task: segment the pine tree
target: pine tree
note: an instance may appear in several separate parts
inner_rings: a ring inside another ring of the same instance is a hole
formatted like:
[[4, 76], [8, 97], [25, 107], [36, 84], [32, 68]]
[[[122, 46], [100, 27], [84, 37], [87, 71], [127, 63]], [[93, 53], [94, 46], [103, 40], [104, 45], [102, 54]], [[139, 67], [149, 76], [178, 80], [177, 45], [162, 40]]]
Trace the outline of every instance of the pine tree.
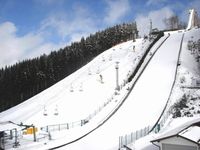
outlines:
[[[44, 54], [38, 57], [31, 59], [24, 60], [15, 64], [11, 66], [6, 66], [0, 69], [0, 112], [14, 106], [26, 100], [42, 91], [56, 83], [72, 73], [89, 62], [95, 57], [106, 50], [119, 43], [129, 40], [133, 40], [137, 32], [137, 27], [135, 22], [133, 23], [125, 23], [120, 25], [116, 25], [108, 28], [102, 31], [99, 31], [94, 34], [92, 34], [85, 38], [83, 36], [79, 42], [74, 42], [62, 49], [56, 51], [52, 51], [48, 56]], [[98, 67], [97, 69], [97, 73], [100, 73]], [[103, 62], [106, 58], [101, 58]], [[112, 55], [109, 59], [111, 61], [112, 59]]]

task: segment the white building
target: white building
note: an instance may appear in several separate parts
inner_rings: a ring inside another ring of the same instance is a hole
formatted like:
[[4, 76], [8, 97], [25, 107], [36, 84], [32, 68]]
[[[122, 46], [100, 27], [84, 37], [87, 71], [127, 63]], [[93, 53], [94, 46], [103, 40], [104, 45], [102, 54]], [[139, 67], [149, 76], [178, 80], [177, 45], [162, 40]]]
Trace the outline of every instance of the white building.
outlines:
[[183, 125], [176, 128], [161, 135], [155, 139], [151, 141], [154, 145], [158, 146], [160, 150], [200, 150], [200, 121], [199, 119], [196, 123], [196, 121], [187, 123], [188, 124], [183, 124]]

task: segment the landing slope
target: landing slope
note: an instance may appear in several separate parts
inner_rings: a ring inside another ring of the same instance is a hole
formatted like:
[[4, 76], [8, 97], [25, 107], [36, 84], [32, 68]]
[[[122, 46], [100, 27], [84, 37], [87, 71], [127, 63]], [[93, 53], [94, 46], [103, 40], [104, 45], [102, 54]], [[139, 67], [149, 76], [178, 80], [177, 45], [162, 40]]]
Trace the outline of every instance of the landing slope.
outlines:
[[174, 78], [177, 63], [178, 55], [180, 48], [181, 39], [184, 33], [178, 33], [176, 32], [169, 37], [166, 42], [162, 45], [154, 56], [138, 81], [132, 92], [128, 98], [122, 106], [110, 120], [97, 130], [83, 139], [73, 144], [69, 145], [64, 148], [71, 150], [88, 149], [103, 150], [112, 149], [115, 144], [114, 150], [117, 148], [118, 139], [119, 135], [123, 135], [132, 131], [139, 129], [145, 125], [149, 125], [156, 121], [160, 114], [166, 102], [169, 95]]

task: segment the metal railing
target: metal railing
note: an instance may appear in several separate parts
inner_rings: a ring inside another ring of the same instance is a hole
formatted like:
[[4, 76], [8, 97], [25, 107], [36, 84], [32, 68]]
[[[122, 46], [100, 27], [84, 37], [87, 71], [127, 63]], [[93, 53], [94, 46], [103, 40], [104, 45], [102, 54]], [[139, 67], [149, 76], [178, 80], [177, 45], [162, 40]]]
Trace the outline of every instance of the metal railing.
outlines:
[[128, 145], [129, 144], [133, 143], [137, 140], [149, 134], [149, 132], [151, 128], [151, 126], [148, 126], [144, 128], [136, 131], [134, 132], [129, 133], [131, 134], [127, 134], [124, 136], [120, 136], [119, 139], [119, 149], [124, 148], [124, 146]]
[[59, 131], [68, 129], [80, 126], [82, 126], [87, 123], [87, 120], [82, 120], [78, 121], [69, 123], [57, 124], [52, 125], [48, 125], [44, 127], [41, 127], [42, 132], [43, 131], [50, 132], [55, 131]]

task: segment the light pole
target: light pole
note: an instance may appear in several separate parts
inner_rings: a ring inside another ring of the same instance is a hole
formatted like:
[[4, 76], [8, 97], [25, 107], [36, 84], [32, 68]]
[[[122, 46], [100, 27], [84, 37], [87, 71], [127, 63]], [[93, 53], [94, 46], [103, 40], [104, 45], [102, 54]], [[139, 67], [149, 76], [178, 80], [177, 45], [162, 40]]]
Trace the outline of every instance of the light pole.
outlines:
[[150, 18], [150, 28], [149, 35], [151, 35], [152, 31], [152, 20]]
[[119, 85], [119, 64], [118, 66], [119, 62], [117, 61], [115, 66], [116, 72], [116, 90], [119, 91], [120, 90]]

